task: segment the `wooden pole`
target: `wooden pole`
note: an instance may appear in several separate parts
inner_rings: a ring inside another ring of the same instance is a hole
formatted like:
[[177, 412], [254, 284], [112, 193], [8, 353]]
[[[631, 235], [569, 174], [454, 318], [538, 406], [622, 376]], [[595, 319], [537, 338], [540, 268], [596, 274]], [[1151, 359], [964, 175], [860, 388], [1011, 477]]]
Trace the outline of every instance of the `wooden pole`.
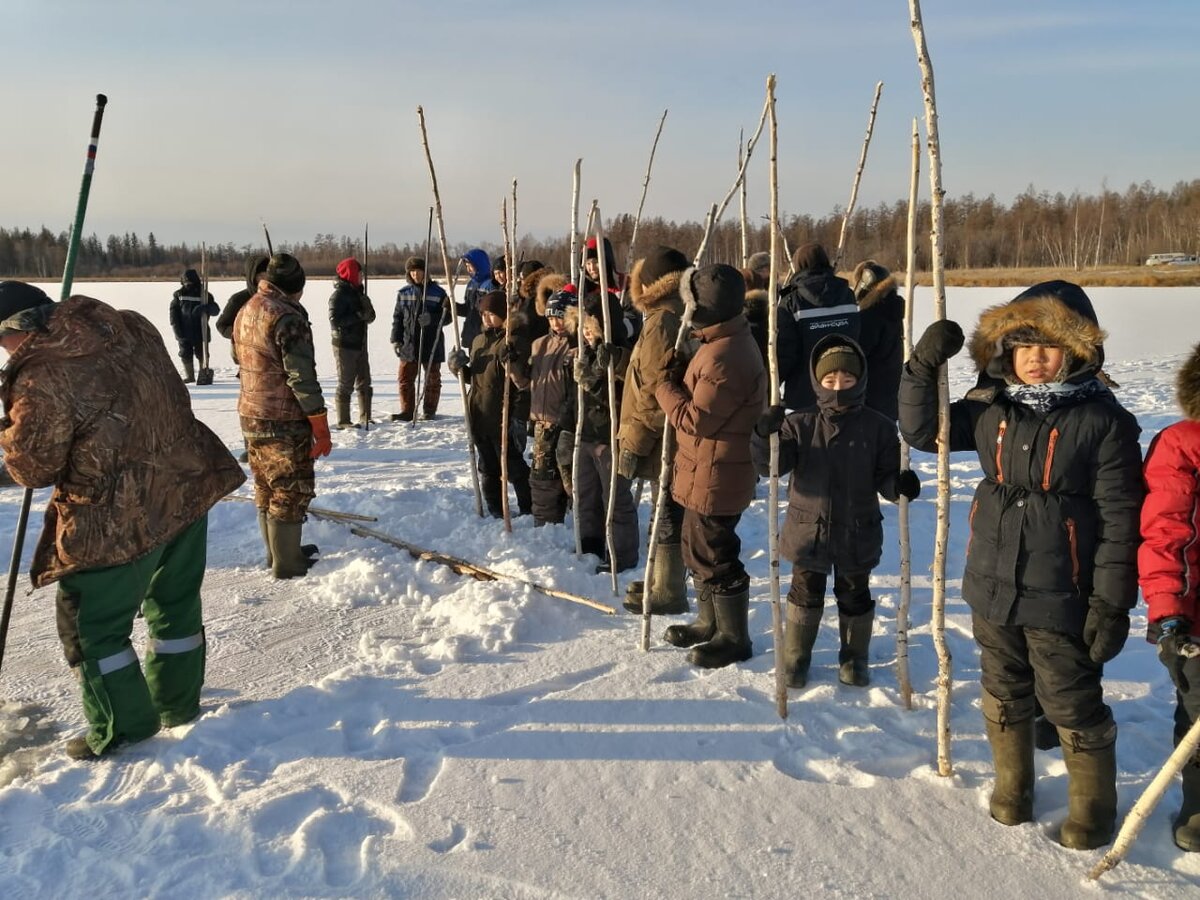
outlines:
[[[909, 666], [909, 632], [912, 585], [911, 580], [911, 563], [910, 501], [905, 497], [900, 497], [898, 510], [900, 549], [900, 598], [897, 613], [896, 635], [897, 655], [897, 680], [902, 702], [906, 709], [912, 710], [912, 687]], [[905, 309], [903, 324], [903, 354], [906, 361], [911, 356], [915, 286], [916, 224], [920, 161], [920, 142], [917, 119], [912, 120], [911, 169], [907, 230]], [[902, 470], [911, 468], [909, 443], [900, 438], [900, 466]]]
[[1185, 765], [1192, 763], [1200, 745], [1200, 719], [1198, 717], [1127, 815], [1111, 848], [1088, 873], [1088, 878], [1094, 880], [1115, 867], [1122, 861], [1155, 808], [1175, 777]]
[[652, 146], [643, 184], [643, 190], [635, 218], [634, 225], [626, 257], [625, 272], [631, 272], [634, 259], [635, 246], [641, 218], [650, 180], [652, 167], [656, 150], [668, 112], [665, 109], [659, 122], [655, 137]]
[[[611, 582], [614, 595], [618, 593], [617, 566], [615, 550], [614, 524], [618, 477], [616, 472], [619, 423], [617, 413], [615, 362], [610, 353], [607, 365], [607, 386], [610, 426], [610, 457], [608, 499], [605, 522], [605, 535], [610, 567]], [[596, 240], [604, 345], [612, 345], [612, 324], [608, 303], [609, 294], [607, 276], [607, 258], [602, 216], [597, 201], [593, 199], [594, 223]]]
[[[949, 392], [947, 366], [943, 363], [938, 373], [938, 402], [939, 412], [937, 477], [938, 481], [937, 514], [933, 568], [932, 628], [938, 658], [937, 699], [937, 774], [947, 777], [953, 774], [951, 758], [950, 723], [952, 678], [951, 655], [945, 639], [946, 565], [949, 530], [950, 494], [949, 446]], [[927, 147], [930, 165], [931, 207], [931, 265], [936, 319], [945, 319], [946, 313], [942, 238], [944, 190], [942, 186], [940, 146], [938, 132], [934, 75], [924, 33], [919, 0], [909, 0], [912, 32], [920, 71], [926, 118]]]
[[[417, 377], [414, 386], [414, 401], [410, 429], [415, 429], [419, 417], [418, 410], [423, 407], [423, 398], [427, 386], [429, 373], [427, 369], [422, 380], [421, 359], [423, 355], [424, 327], [420, 325], [420, 316], [426, 311], [427, 291], [431, 277], [429, 273], [429, 250], [431, 242], [434, 213], [434, 208], [430, 206], [427, 227], [427, 236], [424, 248], [425, 269], [419, 303], [411, 318], [411, 326], [417, 333], [417, 353], [416, 357], [417, 369]], [[441, 335], [440, 326], [431, 350], [429, 366], [431, 368], [437, 352], [437, 345]], [[442, 321], [443, 312], [439, 311], [439, 325]]]
[[[456, 351], [461, 349], [461, 340], [456, 307], [455, 288], [455, 276], [449, 265], [442, 208], [435, 170], [429, 145], [423, 108], [418, 106], [417, 111], [424, 151], [431, 179], [444, 269], [448, 279], [448, 290]], [[472, 480], [474, 490], [477, 516], [483, 517], [483, 505], [477, 465], [476, 454], [470, 423], [470, 410], [467, 397], [465, 378], [460, 369], [458, 379], [464, 414], [464, 425], [466, 430]]]
[[870, 109], [867, 129], [851, 191], [849, 202], [843, 219], [836, 252], [832, 261], [833, 269], [837, 269], [844, 251], [849, 222], [856, 205], [858, 191], [864, 169], [877, 111], [883, 85], [882, 80], [876, 84], [872, 105]]
[[[741, 248], [741, 268], [746, 269], [749, 263], [749, 244], [747, 210], [747, 188], [745, 179], [743, 177], [739, 193]], [[743, 157], [744, 137], [744, 129], [739, 132], [738, 157], [738, 165], [740, 170]]]
[[570, 257], [569, 268], [571, 283], [577, 286], [581, 284], [580, 275], [579, 235], [578, 224], [578, 210], [580, 193], [581, 171], [582, 159], [577, 159], [574, 165], [571, 213], [570, 242]]
[[[505, 250], [506, 289], [506, 302], [507, 312], [505, 318], [503, 356], [503, 376], [500, 455], [501, 502], [502, 514], [505, 531], [511, 533], [512, 529], [510, 506], [508, 492], [509, 469], [508, 464], [508, 445], [510, 426], [510, 411], [509, 406], [511, 394], [510, 365], [506, 357], [511, 337], [513, 270], [511, 255], [511, 236], [508, 222], [507, 197], [502, 201], [501, 220], [503, 243]], [[516, 182], [514, 178], [514, 196]]]
[[734, 194], [739, 188], [745, 176], [745, 173], [754, 149], [765, 125], [768, 113], [769, 104], [765, 103], [754, 135], [746, 146], [746, 152], [741, 164], [737, 177], [722, 201], [714, 206], [711, 216], [695, 258], [697, 266], [702, 258], [712, 231], [726, 209]]
[[[768, 533], [769, 570], [772, 611], [775, 668], [775, 685], [777, 714], [785, 721], [788, 716], [788, 700], [784, 653], [784, 621], [780, 585], [779, 531], [778, 526], [780, 466], [780, 441], [778, 432], [773, 432], [769, 439]], [[778, 145], [775, 94], [775, 75], [771, 74], [767, 81], [768, 104], [770, 112], [770, 156], [769, 165], [771, 230], [770, 251], [771, 255], [770, 282], [768, 286], [768, 334], [769, 404], [774, 407], [780, 403], [779, 373], [777, 351], [778, 218]]]
[[212, 384], [213, 376], [210, 366], [209, 356], [210, 352], [209, 331], [209, 315], [207, 309], [209, 297], [206, 256], [206, 244], [201, 242], [201, 291], [200, 295], [201, 309], [201, 333], [202, 351], [201, 370], [198, 374], [197, 384]]
[[[574, 530], [577, 556], [582, 556], [582, 532], [581, 528], [579, 482], [578, 476], [582, 457], [582, 438], [585, 395], [582, 381], [577, 378], [576, 391], [576, 416], [572, 468], [572, 505]], [[582, 362], [584, 345], [584, 300], [582, 280], [584, 263], [582, 257], [584, 251], [580, 250], [580, 259], [575, 262], [578, 281], [575, 282], [578, 289], [577, 344], [576, 367]], [[591, 233], [596, 210], [594, 206], [590, 212], [584, 234]], [[578, 192], [578, 180], [575, 191]]]

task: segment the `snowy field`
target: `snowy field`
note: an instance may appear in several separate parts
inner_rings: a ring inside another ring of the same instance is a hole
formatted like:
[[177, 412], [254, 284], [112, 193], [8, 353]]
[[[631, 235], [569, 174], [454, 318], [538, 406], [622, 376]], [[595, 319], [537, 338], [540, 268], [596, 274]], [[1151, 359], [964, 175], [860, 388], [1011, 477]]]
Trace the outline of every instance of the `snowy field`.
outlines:
[[[1185, 855], [1172, 844], [1169, 824], [1181, 800], [1175, 783], [1125, 862], [1095, 887], [1083, 877], [1099, 854], [1065, 850], [1052, 839], [1066, 812], [1066, 772], [1059, 752], [1037, 752], [1036, 822], [1007, 829], [987, 817], [991, 770], [979, 708], [978, 663], [960, 587], [968, 500], [980, 472], [973, 456], [955, 456], [947, 636], [954, 656], [953, 777], [935, 774], [934, 654], [929, 625], [935, 459], [914, 454], [926, 491], [913, 506], [914, 586], [911, 658], [917, 708], [901, 708], [893, 667], [899, 565], [895, 507], [884, 503], [888, 544], [872, 582], [878, 604], [869, 689], [838, 685], [836, 610], [830, 598], [808, 688], [792, 692], [786, 723], [774, 710], [764, 484], [739, 527], [752, 586], [753, 660], [721, 670], [697, 671], [659, 637], [667, 622], [656, 618], [651, 652], [637, 650], [640, 618], [602, 613], [542, 595], [515, 581], [475, 582], [327, 521], [309, 521], [305, 538], [320, 543], [321, 563], [303, 580], [275, 583], [261, 567], [262, 549], [252, 504], [222, 501], [211, 513], [205, 602], [209, 657], [202, 717], [96, 763], [71, 762], [56, 746], [82, 726], [76, 687], [55, 637], [52, 588], [30, 593], [22, 575], [0, 686], [0, 897], [580, 897], [1092, 897], [1194, 898], [1200, 895], [1200, 855]], [[571, 526], [536, 529], [523, 517], [508, 536], [498, 521], [476, 519], [457, 387], [447, 379], [439, 420], [334, 433], [334, 453], [317, 464], [318, 506], [378, 517], [372, 527], [418, 544], [620, 607], [608, 580], [574, 557]], [[1093, 289], [1119, 397], [1142, 420], [1144, 444], [1175, 417], [1174, 368], [1199, 336], [1200, 289]], [[1170, 752], [1173, 690], [1144, 635], [1144, 610], [1138, 610], [1126, 650], [1108, 667], [1107, 692], [1119, 725], [1119, 796], [1123, 815]], [[191, 388], [194, 409], [235, 450], [240, 450], [234, 373], [226, 342], [215, 340], [216, 384]], [[370, 332], [377, 416], [396, 411], [395, 360], [386, 341], [396, 280], [371, 283], [380, 319]], [[147, 314], [166, 335], [171, 284], [91, 284], [80, 291]], [[949, 310], [969, 330], [981, 307], [1013, 297], [1011, 289], [950, 289]], [[324, 281], [308, 288], [323, 386], [333, 392]], [[0, 490], [0, 548], [12, 546], [21, 491]], [[38, 491], [26, 555], [35, 541], [48, 491]], [[956, 397], [970, 380], [962, 356], [951, 366]], [[930, 293], [921, 289], [918, 326], [929, 320]], [[220, 304], [239, 286], [231, 282], [212, 286]]]

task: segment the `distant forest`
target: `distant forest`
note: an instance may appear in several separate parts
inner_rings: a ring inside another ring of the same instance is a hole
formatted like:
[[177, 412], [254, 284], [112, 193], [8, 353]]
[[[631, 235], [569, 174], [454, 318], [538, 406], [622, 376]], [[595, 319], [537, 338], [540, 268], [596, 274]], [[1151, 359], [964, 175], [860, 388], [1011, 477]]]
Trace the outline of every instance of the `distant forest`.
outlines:
[[[1200, 256], [1200, 179], [1161, 190], [1146, 182], [1120, 192], [1104, 189], [1099, 195], [1053, 194], [1030, 187], [1009, 205], [971, 194], [946, 200], [944, 244], [948, 269], [1051, 267], [1069, 269], [1142, 264], [1150, 253], [1176, 251]], [[120, 279], [177, 278], [185, 268], [200, 268], [199, 244], [162, 245], [152, 233], [130, 232], [101, 239], [93, 233], [81, 242], [75, 276]], [[873, 258], [892, 270], [902, 270], [906, 253], [907, 201], [857, 210], [851, 219], [841, 268], [849, 268], [863, 258]], [[42, 227], [37, 231], [27, 228], [0, 229], [0, 271], [4, 277], [52, 279], [62, 274], [69, 235]], [[277, 245], [300, 259], [311, 276], [331, 276], [338, 261], [350, 255], [363, 259], [362, 238], [319, 234], [310, 241]], [[699, 245], [704, 225], [653, 218], [641, 221], [637, 236], [639, 249], [659, 244], [677, 247], [690, 256]], [[788, 249], [815, 238], [834, 251], [845, 211], [837, 208], [818, 219], [808, 215], [787, 217], [782, 228]], [[710, 240], [706, 261], [742, 264], [742, 229], [734, 203]], [[265, 247], [227, 243], [206, 247], [208, 277], [241, 277], [247, 256], [265, 252]], [[369, 247], [369, 274], [379, 276], [402, 276], [405, 258], [423, 253], [423, 246], [384, 243]], [[537, 239], [526, 235], [518, 243], [522, 260], [539, 260], [563, 272], [568, 268], [568, 238]], [[618, 266], [623, 269], [635, 220], [625, 213], [606, 223], [606, 232], [615, 247]], [[929, 268], [929, 203], [919, 204], [917, 269]], [[769, 248], [769, 225], [762, 219], [747, 222], [747, 253]], [[441, 275], [440, 251], [434, 248], [428, 265], [432, 274]], [[459, 243], [448, 248], [452, 263], [473, 245]], [[499, 244], [484, 244], [484, 249], [499, 254]]]

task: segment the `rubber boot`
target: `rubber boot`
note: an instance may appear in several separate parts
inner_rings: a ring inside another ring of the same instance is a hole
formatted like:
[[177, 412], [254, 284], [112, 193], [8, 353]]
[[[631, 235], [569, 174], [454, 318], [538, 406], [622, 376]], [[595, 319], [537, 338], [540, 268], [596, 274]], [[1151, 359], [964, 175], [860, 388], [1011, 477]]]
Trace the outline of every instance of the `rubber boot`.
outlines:
[[521, 516], [530, 515], [532, 512], [532, 494], [529, 476], [519, 477], [513, 481], [514, 490], [517, 501], [517, 515]]
[[839, 654], [839, 681], [844, 684], [855, 686], [866, 686], [870, 683], [869, 670], [869, 646], [871, 638], [874, 615], [873, 610], [856, 616], [839, 615], [839, 628], [841, 643]]
[[499, 475], [481, 474], [481, 491], [487, 514], [496, 519], [503, 518], [502, 497], [502, 492], [505, 488], [500, 479]]
[[981, 703], [988, 740], [992, 755], [996, 778], [990, 800], [990, 816], [1003, 825], [1012, 826], [1032, 821], [1035, 777], [1034, 762], [1034, 697], [1011, 701], [1002, 701], [984, 690]]
[[1173, 824], [1173, 836], [1176, 846], [1183, 850], [1191, 852], [1200, 852], [1200, 756], [1187, 763], [1182, 770], [1183, 800], [1180, 812]]
[[337, 422], [335, 427], [339, 429], [348, 429], [354, 427], [350, 417], [350, 397], [336, 393], [335, 398], [335, 405]]
[[268, 516], [268, 525], [272, 555], [272, 573], [276, 579], [287, 579], [306, 575], [312, 563], [302, 550], [300, 541], [302, 529], [302, 522], [283, 522]]
[[195, 377], [194, 360], [189, 357], [182, 359], [182, 361], [184, 372], [184, 383], [195, 383]]
[[688, 661], [701, 668], [721, 668], [733, 663], [750, 659], [753, 653], [752, 643], [748, 633], [749, 587], [727, 593], [713, 593], [712, 599], [717, 626], [716, 634], [712, 640], [696, 647], [689, 652]]
[[711, 641], [716, 633], [716, 621], [711, 589], [700, 588], [697, 599], [697, 618], [689, 625], [671, 625], [665, 631], [663, 637], [666, 642], [677, 647], [686, 648]]
[[258, 509], [258, 519], [261, 534], [266, 550], [265, 568], [273, 568], [273, 558], [270, 533], [268, 523], [268, 513], [266, 509]]
[[1114, 835], [1117, 807], [1115, 746], [1117, 729], [1114, 723], [1083, 732], [1060, 728], [1059, 732], [1064, 760], [1068, 774], [1068, 816], [1062, 827], [1059, 840], [1062, 845], [1071, 849], [1092, 850], [1110, 843]]
[[[650, 609], [651, 615], [684, 615], [690, 610], [687, 599], [686, 570], [683, 562], [681, 544], [658, 544], [654, 558], [651, 573]], [[643, 613], [643, 581], [632, 581], [627, 589], [623, 605], [626, 610], [639, 615]]]
[[357, 395], [359, 415], [358, 422], [360, 426], [367, 426], [371, 423], [373, 390], [370, 386], [358, 390]]
[[787, 686], [793, 688], [803, 688], [807, 684], [813, 649], [819, 632], [824, 608], [814, 607], [804, 607], [788, 602], [787, 607], [787, 626], [785, 632], [783, 661]]

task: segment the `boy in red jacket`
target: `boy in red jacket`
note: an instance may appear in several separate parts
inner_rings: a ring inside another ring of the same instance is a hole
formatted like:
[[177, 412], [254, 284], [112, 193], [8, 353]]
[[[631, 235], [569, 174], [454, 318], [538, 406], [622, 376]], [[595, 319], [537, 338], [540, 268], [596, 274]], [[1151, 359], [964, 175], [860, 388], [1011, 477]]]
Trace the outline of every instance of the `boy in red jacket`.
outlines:
[[[1139, 549], [1139, 583], [1149, 609], [1149, 640], [1157, 642], [1159, 656], [1177, 689], [1174, 738], [1177, 745], [1200, 714], [1200, 345], [1196, 346], [1177, 376], [1177, 397], [1186, 419], [1164, 429], [1153, 440], [1143, 468], [1147, 493], [1141, 515], [1142, 544]], [[1200, 852], [1200, 754], [1183, 767], [1183, 805], [1174, 825], [1174, 841], [1183, 851]]]

